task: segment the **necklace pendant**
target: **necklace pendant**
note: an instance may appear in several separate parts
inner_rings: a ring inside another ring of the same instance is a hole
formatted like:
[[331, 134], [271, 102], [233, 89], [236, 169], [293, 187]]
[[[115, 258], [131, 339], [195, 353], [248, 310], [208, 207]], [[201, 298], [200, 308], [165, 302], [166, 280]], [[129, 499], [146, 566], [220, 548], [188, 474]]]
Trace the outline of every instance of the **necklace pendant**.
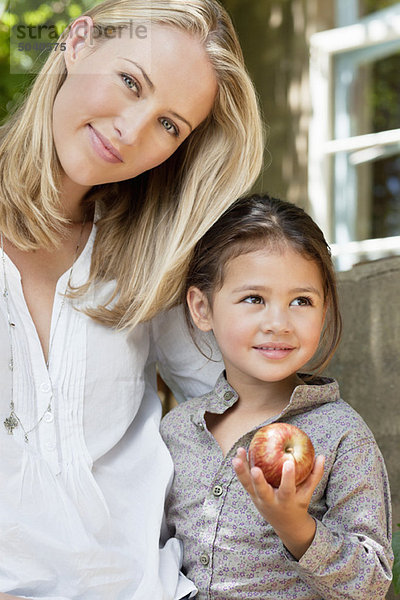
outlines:
[[4, 420], [4, 425], [9, 435], [13, 435], [13, 431], [17, 426], [18, 428], [18, 420], [13, 412], [11, 412], [9, 416]]

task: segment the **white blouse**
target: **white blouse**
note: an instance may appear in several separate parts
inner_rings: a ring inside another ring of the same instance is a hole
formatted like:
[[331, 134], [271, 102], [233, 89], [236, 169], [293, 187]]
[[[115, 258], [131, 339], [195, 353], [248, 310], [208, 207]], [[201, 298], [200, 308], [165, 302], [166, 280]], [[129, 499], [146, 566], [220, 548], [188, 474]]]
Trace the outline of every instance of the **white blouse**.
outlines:
[[[159, 538], [163, 520], [163, 504], [173, 473], [172, 461], [159, 433], [161, 406], [156, 393], [155, 365], [157, 361], [164, 378], [179, 399], [198, 395], [213, 387], [221, 368], [220, 364], [207, 361], [195, 348], [186, 330], [181, 309], [175, 309], [137, 327], [131, 332], [119, 332], [102, 326], [78, 311], [68, 299], [60, 312], [69, 272], [62, 275], [57, 284], [52, 316], [49, 371], [46, 366], [38, 336], [24, 299], [19, 272], [6, 256], [10, 312], [13, 323], [14, 371], [9, 369], [10, 351], [6, 304], [2, 294], [0, 300], [0, 590], [22, 597], [51, 600], [178, 600], [195, 588], [180, 573], [181, 548], [177, 539], [168, 540], [160, 550]], [[96, 228], [95, 224], [87, 244], [74, 266], [72, 284], [77, 286], [87, 280]], [[12, 385], [16, 412], [26, 430], [43, 418], [26, 443], [20, 425], [10, 436], [2, 423], [9, 414]], [[111, 288], [104, 285], [90, 292], [89, 303], [97, 305]], [[4, 288], [3, 271], [0, 267], [1, 295]], [[46, 412], [52, 389], [52, 412]]]

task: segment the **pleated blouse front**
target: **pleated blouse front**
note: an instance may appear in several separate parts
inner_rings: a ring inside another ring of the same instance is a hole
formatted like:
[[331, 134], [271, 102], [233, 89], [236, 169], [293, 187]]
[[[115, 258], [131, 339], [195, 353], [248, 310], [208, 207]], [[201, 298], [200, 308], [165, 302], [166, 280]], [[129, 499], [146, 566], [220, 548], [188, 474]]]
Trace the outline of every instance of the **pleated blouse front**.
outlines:
[[[69, 275], [68, 271], [58, 280], [52, 315], [49, 368], [47, 369], [37, 333], [25, 302], [19, 272], [6, 256], [10, 316], [15, 325], [12, 331], [14, 370], [9, 370], [10, 350], [6, 304], [2, 296], [0, 306], [0, 374], [1, 386], [0, 409], [0, 590], [24, 597], [52, 600], [136, 600], [179, 599], [194, 588], [179, 572], [181, 549], [177, 540], [170, 540], [159, 551], [159, 536], [162, 523], [164, 499], [173, 474], [172, 460], [159, 434], [161, 407], [156, 393], [155, 364], [159, 362], [169, 384], [176, 389], [176, 396], [196, 396], [213, 386], [220, 366], [206, 361], [191, 344], [180, 309], [173, 310], [129, 332], [118, 332], [98, 324], [78, 309], [85, 305], [96, 305], [108, 296], [113, 283], [92, 289], [87, 297], [78, 301], [63, 298]], [[88, 242], [73, 269], [72, 284], [76, 286], [87, 281], [96, 229], [95, 224]], [[21, 425], [10, 436], [2, 423], [9, 414], [12, 388], [16, 412], [26, 432], [41, 420], [25, 441]], [[0, 286], [4, 290], [3, 272], [0, 268]]]

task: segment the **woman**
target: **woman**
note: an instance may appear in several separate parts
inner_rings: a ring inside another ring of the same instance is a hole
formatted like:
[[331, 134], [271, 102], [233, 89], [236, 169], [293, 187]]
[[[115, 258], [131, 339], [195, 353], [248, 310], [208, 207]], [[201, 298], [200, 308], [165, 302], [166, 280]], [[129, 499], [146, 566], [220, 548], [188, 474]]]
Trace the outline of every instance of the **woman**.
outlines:
[[181, 598], [195, 589], [179, 572], [181, 546], [171, 539], [158, 551], [164, 499], [173, 472], [171, 459], [158, 433], [160, 408], [155, 389], [155, 363], [178, 397], [197, 395], [213, 385], [219, 367], [208, 366], [186, 337], [179, 307], [163, 313], [177, 304], [188, 261], [195, 243], [228, 206], [251, 186], [260, 170], [262, 155], [262, 130], [254, 91], [245, 69], [240, 48], [228, 15], [215, 0], [106, 0], [75, 21], [61, 39], [66, 51], [51, 53], [24, 105], [4, 127], [0, 152], [0, 222], [1, 240], [0, 375], [2, 384], [0, 442], [0, 556], [0, 591], [18, 597], [53, 600], [81, 599], [114, 600]]

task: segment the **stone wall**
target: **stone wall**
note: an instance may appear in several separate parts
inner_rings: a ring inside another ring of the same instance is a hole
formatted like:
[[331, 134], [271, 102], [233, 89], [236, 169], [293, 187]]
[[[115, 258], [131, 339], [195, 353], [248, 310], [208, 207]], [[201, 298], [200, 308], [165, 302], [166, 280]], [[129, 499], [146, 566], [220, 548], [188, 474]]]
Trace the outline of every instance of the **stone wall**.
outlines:
[[[328, 374], [338, 379], [343, 398], [359, 412], [373, 432], [384, 457], [388, 471], [391, 485], [394, 529], [400, 521], [400, 327], [400, 256], [356, 265], [351, 271], [339, 273], [339, 286], [344, 323], [343, 338], [335, 356], [327, 370]], [[387, 596], [387, 600], [395, 597], [392, 589]]]

